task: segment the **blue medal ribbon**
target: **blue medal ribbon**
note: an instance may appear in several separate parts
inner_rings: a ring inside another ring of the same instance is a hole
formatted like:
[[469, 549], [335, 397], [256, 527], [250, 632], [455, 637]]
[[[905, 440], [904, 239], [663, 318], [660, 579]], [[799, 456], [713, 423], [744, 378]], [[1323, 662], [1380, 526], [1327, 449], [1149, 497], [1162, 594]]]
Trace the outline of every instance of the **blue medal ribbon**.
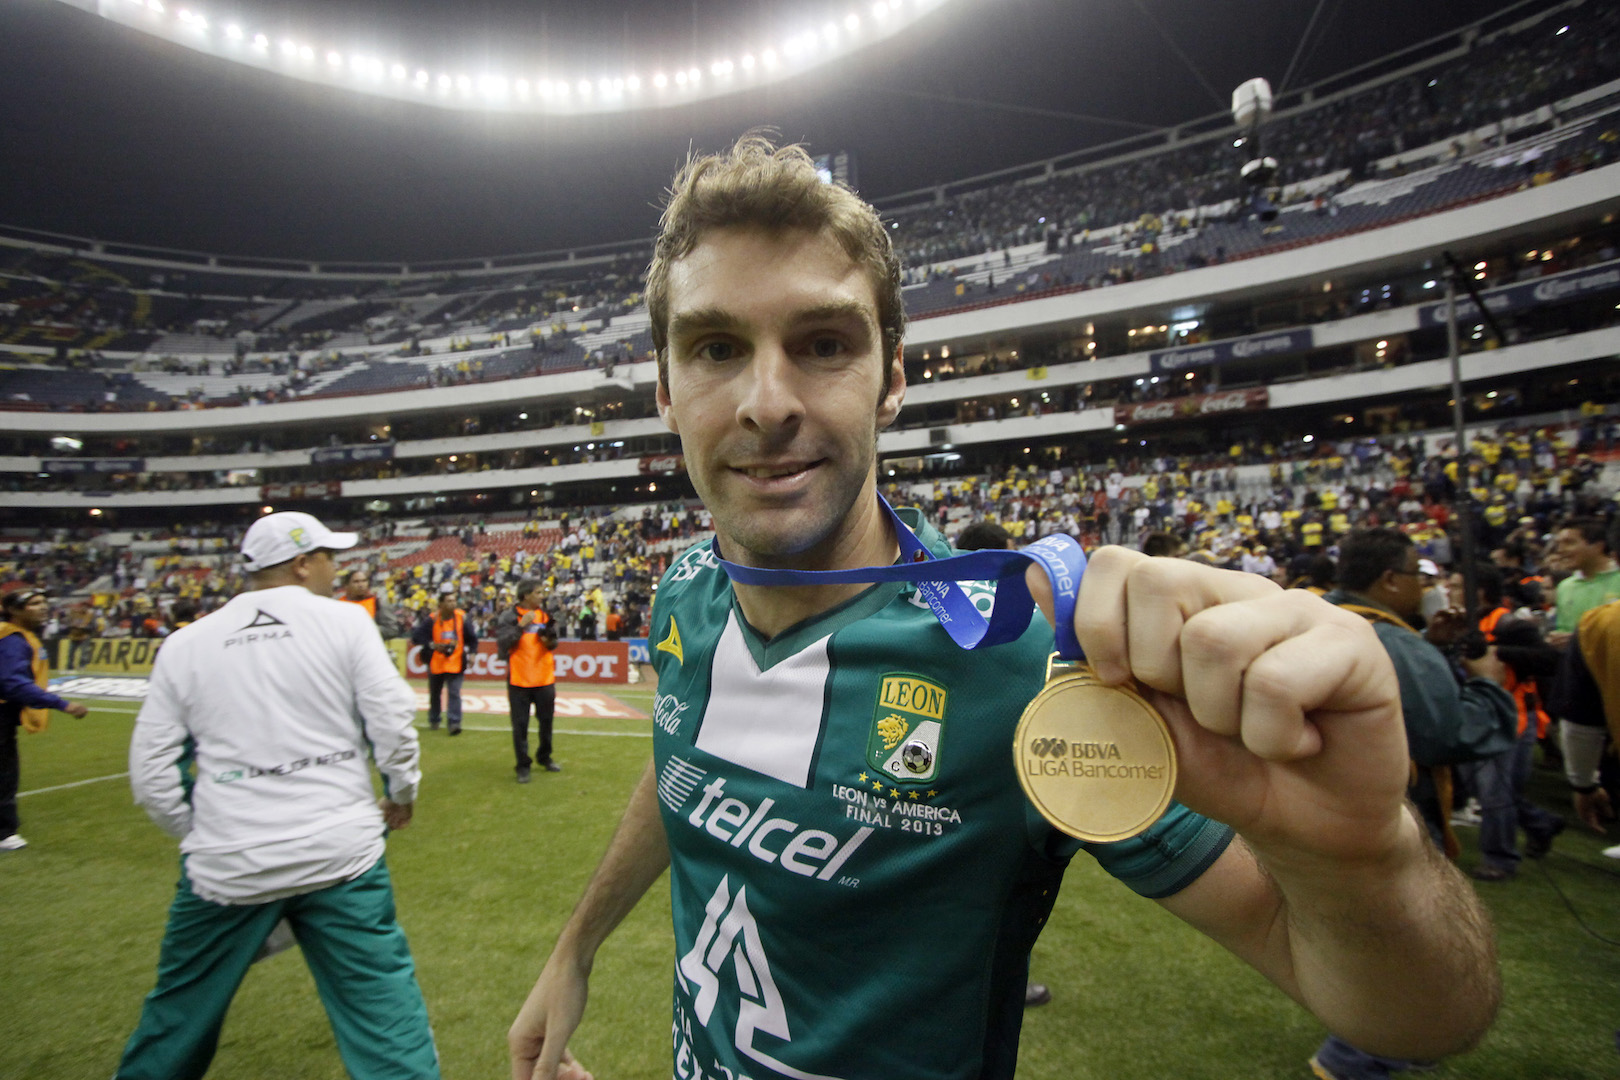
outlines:
[[[1031, 562], [1043, 569], [1051, 580], [1054, 602], [1056, 652], [1064, 661], [1084, 659], [1073, 626], [1078, 590], [1087, 559], [1074, 538], [1056, 533], [1019, 550], [982, 550], [941, 559], [934, 557], [880, 494], [877, 499], [894, 527], [902, 558], [892, 565], [823, 571], [754, 568], [722, 559], [715, 539], [710, 550], [732, 582], [761, 586], [797, 586], [891, 582], [913, 582], [941, 625], [959, 647], [968, 650], [1007, 643], [1018, 639], [1028, 628], [1035, 604], [1025, 581], [1025, 571]], [[987, 619], [957, 582], [975, 580], [995, 581], [996, 591], [992, 613]]]

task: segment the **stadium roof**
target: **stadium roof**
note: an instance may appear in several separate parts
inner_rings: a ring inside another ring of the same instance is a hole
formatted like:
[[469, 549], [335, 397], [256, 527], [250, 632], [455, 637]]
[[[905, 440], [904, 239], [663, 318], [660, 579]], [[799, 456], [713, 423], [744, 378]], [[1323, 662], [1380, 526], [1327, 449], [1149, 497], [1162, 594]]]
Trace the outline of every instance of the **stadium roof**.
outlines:
[[[0, 174], [0, 224], [197, 251], [318, 259], [438, 259], [581, 246], [648, 235], [657, 214], [652, 203], [689, 147], [718, 148], [752, 125], [768, 124], [817, 153], [852, 153], [864, 195], [880, 198], [1219, 113], [1237, 84], [1257, 74], [1291, 90], [1388, 55], [1509, 5], [1470, 2], [1202, 0], [952, 0], [875, 45], [839, 56], [802, 74], [684, 106], [579, 115], [450, 110], [299, 80], [171, 43], [66, 3], [0, 4], [0, 120], [9, 159]], [[661, 55], [705, 65], [744, 52], [814, 6], [822, 23], [871, 6], [826, 0], [694, 0], [688, 5], [606, 0], [539, 13], [528, 0], [367, 0], [339, 5], [305, 0], [195, 0], [212, 18], [323, 42], [363, 42], [368, 55], [408, 56], [426, 69], [484, 74], [578, 64], [632, 70]], [[1552, 4], [1522, 0], [1514, 9], [1526, 14]], [[161, 0], [176, 18], [184, 3]]]

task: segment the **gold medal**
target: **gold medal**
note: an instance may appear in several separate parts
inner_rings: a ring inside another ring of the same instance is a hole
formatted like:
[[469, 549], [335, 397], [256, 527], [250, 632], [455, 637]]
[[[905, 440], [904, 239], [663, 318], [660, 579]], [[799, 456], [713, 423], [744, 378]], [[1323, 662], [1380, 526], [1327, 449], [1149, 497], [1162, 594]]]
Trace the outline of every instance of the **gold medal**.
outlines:
[[1112, 842], [1134, 837], [1157, 821], [1169, 804], [1176, 782], [1176, 755], [1168, 726], [1161, 714], [1128, 684], [1118, 687], [1103, 686], [1084, 662], [1054, 671], [1055, 654], [1048, 662], [1048, 682], [1025, 710], [1015, 733], [1014, 754], [1019, 781], [1028, 798], [1049, 822], [1064, 833], [1090, 842]]

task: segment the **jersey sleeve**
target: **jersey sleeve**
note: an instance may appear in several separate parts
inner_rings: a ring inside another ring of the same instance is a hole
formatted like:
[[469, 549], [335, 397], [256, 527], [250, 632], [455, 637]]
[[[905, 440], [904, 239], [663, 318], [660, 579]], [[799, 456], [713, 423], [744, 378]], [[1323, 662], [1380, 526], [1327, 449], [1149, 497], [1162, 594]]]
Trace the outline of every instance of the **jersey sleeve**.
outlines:
[[352, 673], [356, 708], [362, 721], [366, 739], [370, 742], [376, 764], [384, 779], [386, 796], [396, 803], [407, 804], [415, 801], [420, 778], [418, 739], [413, 724], [416, 712], [415, 694], [398, 671], [380, 637], [375, 632], [351, 633]]
[[1062, 857], [1085, 849], [1105, 871], [1145, 898], [1162, 899], [1183, 890], [1212, 865], [1229, 844], [1235, 832], [1226, 825], [1193, 812], [1178, 802], [1172, 802], [1162, 817], [1143, 833], [1131, 839], [1112, 843], [1092, 843], [1068, 837], [1047, 825], [1032, 805], [1027, 812], [1050, 835], [1045, 845], [1047, 855]]
[[171, 675], [172, 663], [165, 663], [172, 655], [160, 651], [149, 682], [146, 696], [135, 723], [129, 753], [129, 771], [134, 799], [157, 825], [173, 836], [183, 838], [190, 831], [192, 814], [186, 770], [194, 745], [184, 721], [183, 703]]

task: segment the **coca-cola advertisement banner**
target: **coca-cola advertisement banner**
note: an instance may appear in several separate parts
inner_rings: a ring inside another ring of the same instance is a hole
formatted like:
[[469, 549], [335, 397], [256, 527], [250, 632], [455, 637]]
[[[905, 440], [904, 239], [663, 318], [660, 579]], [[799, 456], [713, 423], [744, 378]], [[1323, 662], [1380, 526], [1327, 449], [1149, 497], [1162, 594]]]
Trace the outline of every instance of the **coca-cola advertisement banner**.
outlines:
[[658, 475], [671, 474], [684, 471], [684, 457], [679, 454], [643, 455], [639, 460], [639, 470], [642, 475], [653, 474]]
[[[558, 682], [614, 683], [623, 684], [628, 682], [629, 650], [625, 641], [588, 641], [560, 640], [554, 655], [555, 676]], [[484, 640], [479, 642], [476, 652], [464, 674], [467, 680], [506, 682], [508, 663], [499, 657], [494, 641]], [[425, 678], [429, 673], [427, 661], [421, 656], [419, 646], [409, 646], [405, 655], [405, 673], [412, 678]]]
[[1135, 426], [1139, 424], [1192, 418], [1222, 413], [1266, 409], [1269, 404], [1269, 392], [1264, 386], [1128, 405], [1115, 405], [1115, 425]]

